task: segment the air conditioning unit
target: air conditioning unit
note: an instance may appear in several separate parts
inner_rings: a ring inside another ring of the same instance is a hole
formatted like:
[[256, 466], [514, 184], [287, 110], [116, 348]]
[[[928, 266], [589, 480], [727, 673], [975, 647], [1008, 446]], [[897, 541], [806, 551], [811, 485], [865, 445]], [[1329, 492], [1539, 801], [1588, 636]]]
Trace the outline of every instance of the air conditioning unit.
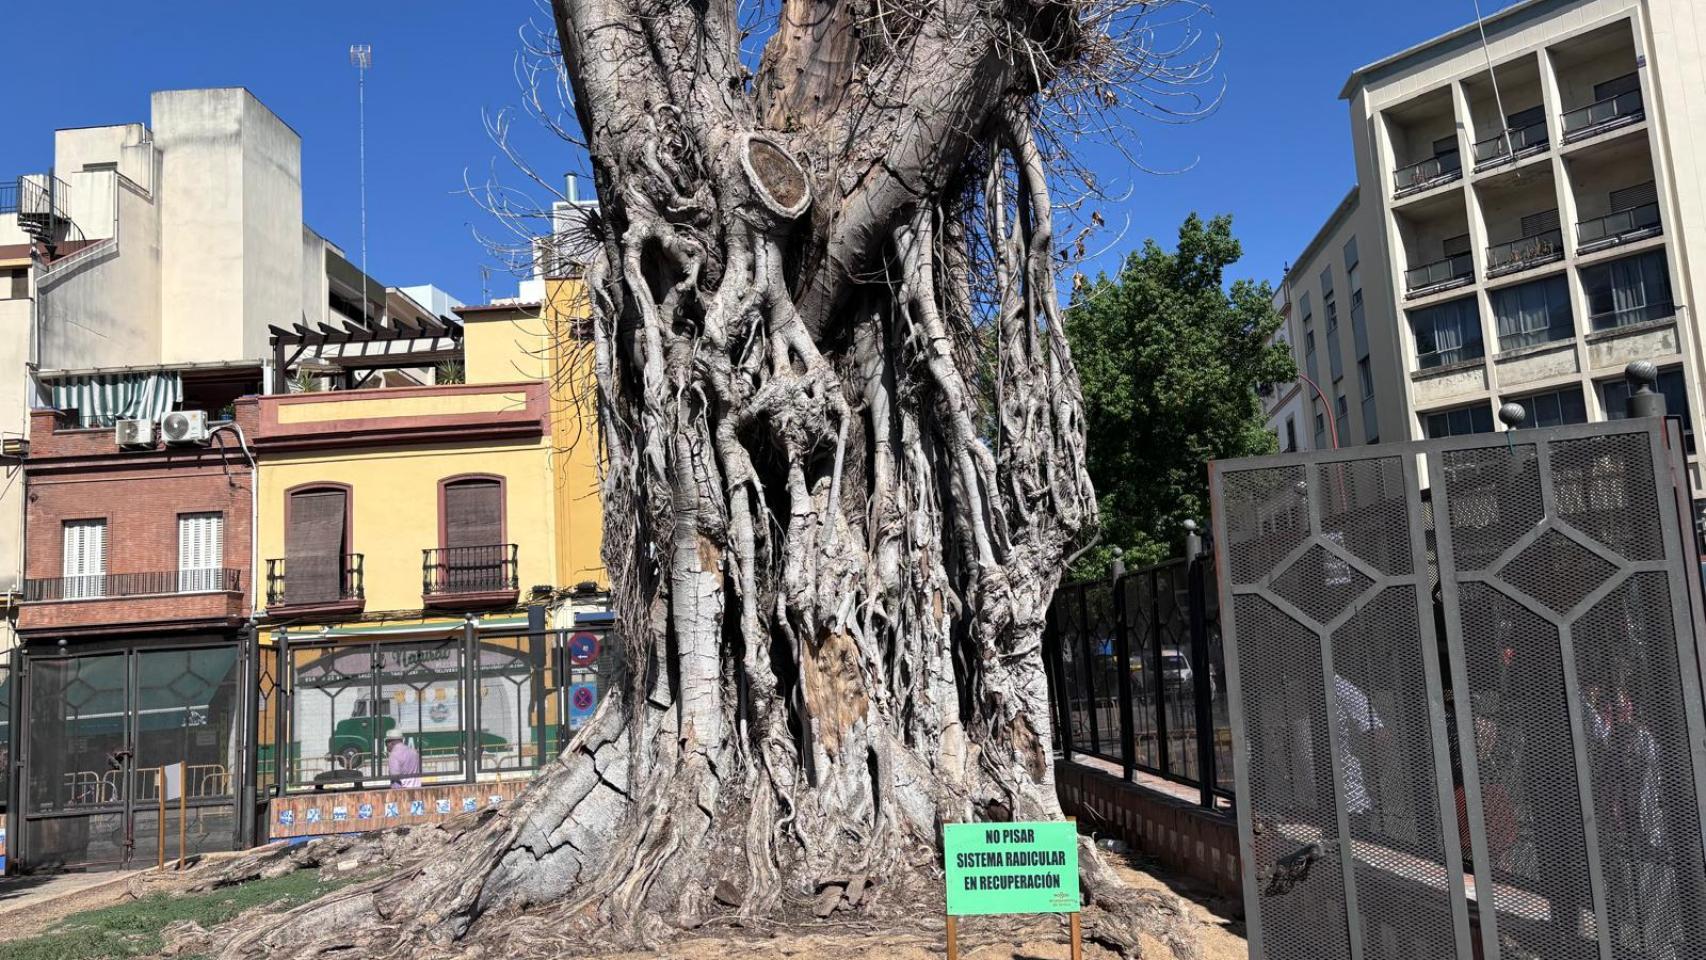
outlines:
[[162, 437], [168, 444], [198, 444], [207, 442], [209, 435], [206, 411], [198, 410], [186, 410], [167, 413], [161, 419], [161, 429]]
[[154, 442], [153, 421], [144, 419], [121, 419], [115, 423], [115, 437], [117, 445], [121, 447], [141, 447], [152, 446]]

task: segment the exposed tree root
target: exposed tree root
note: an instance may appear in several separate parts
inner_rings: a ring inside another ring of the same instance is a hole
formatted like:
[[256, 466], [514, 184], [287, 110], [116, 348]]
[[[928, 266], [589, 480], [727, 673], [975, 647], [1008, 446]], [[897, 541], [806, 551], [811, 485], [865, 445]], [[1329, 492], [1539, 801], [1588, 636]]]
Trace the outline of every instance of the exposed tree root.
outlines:
[[[564, 945], [656, 943], [711, 923], [750, 923], [847, 911], [900, 926], [939, 909], [941, 825], [980, 819], [1058, 819], [1041, 632], [1065, 553], [1096, 525], [1096, 502], [1085, 470], [1082, 401], [1057, 301], [1050, 192], [1038, 128], [1045, 97], [1085, 95], [1105, 104], [1164, 68], [1139, 20], [1159, 4], [1134, 0], [784, 0], [756, 77], [750, 73], [738, 0], [555, 0], [562, 59], [596, 174], [600, 204], [586, 276], [604, 453], [605, 556], [627, 674], [567, 749], [510, 808], [405, 845], [345, 845], [341, 857], [387, 857], [394, 874], [232, 933], [221, 957], [448, 956], [480, 942], [495, 956], [530, 938]], [[1144, 936], [1190, 955], [1165, 903], [1126, 893], [1085, 846], [1093, 935], [1133, 953]]]

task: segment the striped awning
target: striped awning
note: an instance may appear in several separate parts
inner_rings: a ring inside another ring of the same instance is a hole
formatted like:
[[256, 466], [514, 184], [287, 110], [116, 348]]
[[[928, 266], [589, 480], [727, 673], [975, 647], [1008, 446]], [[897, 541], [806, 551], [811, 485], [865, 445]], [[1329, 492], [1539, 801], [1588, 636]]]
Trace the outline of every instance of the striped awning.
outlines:
[[57, 410], [77, 410], [79, 425], [86, 427], [106, 427], [121, 419], [156, 419], [173, 408], [183, 398], [182, 379], [177, 371], [143, 372], [70, 377], [51, 382], [52, 403]]

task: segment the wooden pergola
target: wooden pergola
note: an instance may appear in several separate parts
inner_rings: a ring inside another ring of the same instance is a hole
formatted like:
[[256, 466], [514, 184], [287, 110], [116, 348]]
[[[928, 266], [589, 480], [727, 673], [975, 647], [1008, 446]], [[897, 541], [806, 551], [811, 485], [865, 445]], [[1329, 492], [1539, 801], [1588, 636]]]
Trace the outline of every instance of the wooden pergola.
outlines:
[[269, 393], [287, 393], [289, 372], [308, 358], [338, 369], [346, 378], [363, 371], [433, 366], [462, 359], [462, 324], [449, 318], [411, 311], [387, 311], [390, 316], [368, 320], [345, 319], [340, 326], [322, 322], [311, 327], [300, 322], [287, 330], [275, 325], [269, 327], [274, 360], [272, 383], [268, 384]]

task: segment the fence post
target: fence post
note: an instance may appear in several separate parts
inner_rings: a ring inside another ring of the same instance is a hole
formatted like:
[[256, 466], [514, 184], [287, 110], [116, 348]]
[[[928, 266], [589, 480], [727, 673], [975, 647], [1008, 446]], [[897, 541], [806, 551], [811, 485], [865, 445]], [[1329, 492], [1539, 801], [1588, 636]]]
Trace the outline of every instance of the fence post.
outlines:
[[1169, 577], [1168, 592], [1172, 592], [1171, 567], [1166, 565], [1146, 567], [1142, 575], [1148, 578], [1150, 590], [1150, 665], [1151, 674], [1149, 685], [1154, 705], [1158, 769], [1163, 778], [1171, 777], [1170, 747], [1167, 717], [1167, 687], [1164, 670], [1163, 635], [1160, 606], [1161, 580], [1163, 576]]
[[1079, 613], [1077, 634], [1079, 641], [1079, 662], [1084, 680], [1090, 743], [1089, 754], [1102, 755], [1099, 727], [1097, 687], [1095, 680], [1095, 660], [1090, 639], [1087, 599], [1089, 582], [1076, 585]]
[[[1046, 672], [1052, 675], [1052, 702], [1055, 714], [1054, 720], [1058, 734], [1063, 760], [1071, 761], [1073, 749], [1069, 696], [1065, 675], [1060, 634], [1055, 625], [1054, 606], [1052, 600], [1045, 619], [1043, 646]], [[1057, 588], [1056, 599], [1060, 595]]]
[[1135, 770], [1134, 716], [1130, 672], [1130, 645], [1124, 616], [1123, 583], [1125, 572], [1123, 561], [1117, 549], [1111, 569], [1112, 606], [1115, 623], [1114, 635], [1117, 670], [1118, 713], [1120, 718], [1120, 753], [1124, 779], [1132, 780]]
[[1187, 519], [1185, 550], [1186, 559], [1190, 639], [1192, 654], [1196, 736], [1201, 805], [1211, 810], [1214, 806], [1214, 734], [1211, 669], [1207, 638], [1205, 566], [1202, 561], [1202, 539], [1195, 522]]

